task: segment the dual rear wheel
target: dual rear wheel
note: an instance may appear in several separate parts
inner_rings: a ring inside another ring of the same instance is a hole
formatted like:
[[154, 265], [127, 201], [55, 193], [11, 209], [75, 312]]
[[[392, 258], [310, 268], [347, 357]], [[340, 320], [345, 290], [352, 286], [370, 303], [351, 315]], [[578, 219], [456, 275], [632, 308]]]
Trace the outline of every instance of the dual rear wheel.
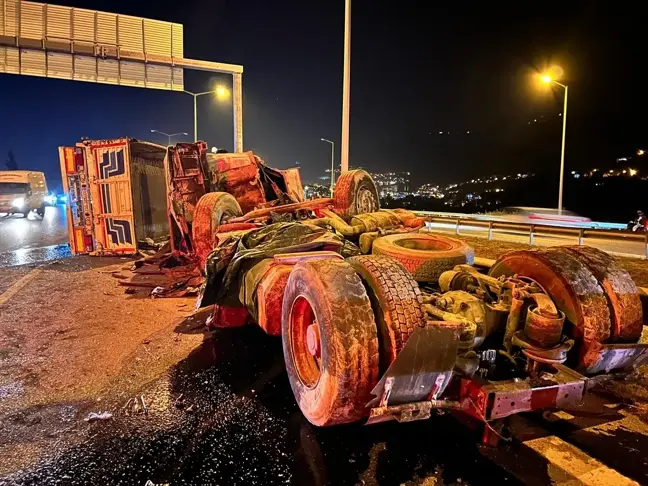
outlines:
[[376, 385], [379, 377], [393, 361], [415, 328], [423, 322], [420, 306], [418, 286], [404, 267], [389, 257], [379, 256], [358, 256], [344, 261], [329, 259], [301, 262], [295, 266], [288, 281], [284, 296], [282, 315], [282, 330], [284, 354], [289, 381], [302, 412], [311, 423], [321, 426], [349, 423], [365, 417], [368, 412], [366, 405], [372, 398], [371, 392]]

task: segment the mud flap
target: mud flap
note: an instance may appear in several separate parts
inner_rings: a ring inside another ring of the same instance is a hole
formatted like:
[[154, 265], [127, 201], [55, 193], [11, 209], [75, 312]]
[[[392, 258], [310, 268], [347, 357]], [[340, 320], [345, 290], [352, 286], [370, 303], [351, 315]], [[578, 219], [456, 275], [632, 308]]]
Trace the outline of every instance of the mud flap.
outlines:
[[372, 409], [367, 424], [371, 424], [390, 420], [407, 421], [425, 419], [429, 417], [432, 408], [454, 408], [455, 403], [449, 402], [444, 405], [444, 400], [437, 400], [450, 382], [457, 357], [458, 343], [455, 331], [449, 328], [433, 328], [417, 328], [411, 336], [402, 350], [372, 391], [375, 398], [366, 405]]

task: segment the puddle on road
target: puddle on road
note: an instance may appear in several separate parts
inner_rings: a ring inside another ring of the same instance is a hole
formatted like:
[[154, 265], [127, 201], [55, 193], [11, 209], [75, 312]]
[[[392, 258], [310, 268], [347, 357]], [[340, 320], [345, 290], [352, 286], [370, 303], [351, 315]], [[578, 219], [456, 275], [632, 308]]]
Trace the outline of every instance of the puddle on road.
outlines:
[[45, 459], [30, 469], [0, 480], [0, 484], [42, 485], [53, 484], [144, 484], [149, 480], [156, 484], [309, 484], [419, 484], [426, 478], [436, 484], [519, 484], [479, 453], [475, 437], [449, 416], [437, 417], [428, 421], [408, 424], [354, 425], [320, 429], [309, 424], [297, 409], [284, 371], [280, 339], [267, 337], [258, 327], [250, 326], [245, 328], [221, 330], [163, 376], [141, 391], [149, 408], [148, 417], [142, 414], [126, 415], [120, 404], [113, 408], [114, 420], [81, 425], [90, 439], [59, 454], [56, 458]]
[[0, 253], [0, 268], [5, 267], [32, 264], [46, 262], [71, 257], [72, 255], [68, 244], [61, 244], [35, 248], [24, 248], [4, 253]]

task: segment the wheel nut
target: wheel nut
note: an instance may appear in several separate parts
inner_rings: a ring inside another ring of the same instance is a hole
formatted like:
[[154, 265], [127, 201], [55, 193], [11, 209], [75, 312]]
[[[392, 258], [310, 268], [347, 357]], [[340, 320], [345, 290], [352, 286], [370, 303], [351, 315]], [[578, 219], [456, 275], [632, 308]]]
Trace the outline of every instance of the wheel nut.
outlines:
[[307, 329], [306, 337], [308, 350], [312, 356], [319, 357], [320, 355], [320, 332], [318, 324], [315, 323], [310, 325]]

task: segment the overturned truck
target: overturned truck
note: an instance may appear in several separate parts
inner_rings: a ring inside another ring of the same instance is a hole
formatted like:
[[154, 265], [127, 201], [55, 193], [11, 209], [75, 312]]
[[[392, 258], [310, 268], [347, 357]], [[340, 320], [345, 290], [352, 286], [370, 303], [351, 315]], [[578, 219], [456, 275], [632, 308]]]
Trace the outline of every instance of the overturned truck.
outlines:
[[332, 197], [305, 201], [298, 172], [270, 169], [254, 154], [208, 154], [204, 143], [170, 146], [165, 157], [166, 203], [173, 251], [192, 256], [207, 280], [198, 305], [213, 305], [212, 327], [236, 327], [256, 322], [268, 335], [281, 336], [288, 379], [303, 415], [316, 426], [327, 426], [352, 422], [410, 421], [428, 418], [434, 410], [445, 410], [483, 425], [483, 441], [493, 443], [502, 437], [505, 418], [522, 411], [578, 408], [587, 390], [600, 381], [629, 372], [646, 360], [648, 346], [638, 342], [643, 328], [642, 306], [636, 285], [608, 254], [589, 247], [562, 247], [506, 253], [487, 269], [473, 265], [473, 250], [460, 241], [420, 231], [425, 221], [406, 210], [380, 210], [377, 190], [369, 174], [359, 169], [341, 174]]

